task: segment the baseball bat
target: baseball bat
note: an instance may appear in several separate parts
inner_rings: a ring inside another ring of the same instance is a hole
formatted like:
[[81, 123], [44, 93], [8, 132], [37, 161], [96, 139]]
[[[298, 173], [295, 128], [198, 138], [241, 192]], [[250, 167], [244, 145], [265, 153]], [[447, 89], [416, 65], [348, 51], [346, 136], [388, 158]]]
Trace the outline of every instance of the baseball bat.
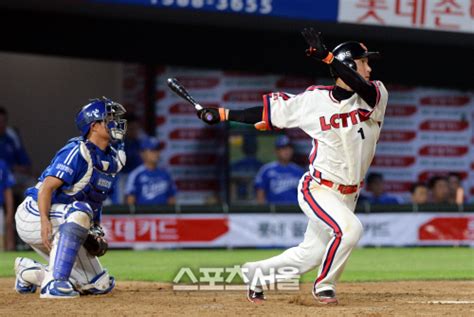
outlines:
[[188, 92], [179, 82], [176, 78], [169, 78], [168, 77], [167, 82], [168, 87], [180, 97], [187, 101], [192, 105], [193, 105], [196, 110], [199, 111], [203, 109], [203, 107], [193, 99], [193, 98]]

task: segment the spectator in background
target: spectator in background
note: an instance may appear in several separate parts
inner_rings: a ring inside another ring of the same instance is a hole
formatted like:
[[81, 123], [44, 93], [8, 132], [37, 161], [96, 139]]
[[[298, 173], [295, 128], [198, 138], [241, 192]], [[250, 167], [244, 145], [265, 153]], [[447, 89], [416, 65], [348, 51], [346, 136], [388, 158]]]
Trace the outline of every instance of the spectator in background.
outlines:
[[[13, 175], [4, 160], [0, 160], [0, 251], [4, 248], [9, 251], [15, 250], [14, 217], [14, 201], [12, 188], [15, 183]], [[4, 208], [6, 213], [4, 219]]]
[[431, 191], [431, 197], [430, 202], [435, 203], [443, 203], [445, 204], [450, 203], [450, 194], [448, 182], [447, 178], [442, 176], [435, 176], [429, 180], [429, 187]]
[[123, 144], [126, 155], [126, 162], [124, 167], [121, 172], [117, 175], [113, 190], [107, 201], [104, 202], [104, 205], [116, 204], [120, 204], [124, 203], [125, 189], [127, 179], [130, 172], [135, 169], [143, 163], [140, 154], [140, 145], [145, 136], [146, 136], [141, 127], [138, 118], [132, 113], [126, 112], [125, 118], [127, 121], [127, 132], [124, 138]]
[[304, 172], [304, 170], [292, 161], [294, 150], [289, 138], [285, 135], [277, 137], [275, 144], [277, 160], [266, 164], [260, 169], [256, 177], [255, 182], [257, 202], [261, 204], [267, 203], [272, 204], [297, 204], [297, 189], [299, 181]]
[[161, 204], [174, 204], [176, 201], [175, 197], [176, 193], [176, 187], [174, 182], [169, 173], [158, 165], [160, 157], [160, 151], [164, 145], [155, 138], [145, 138], [141, 143], [141, 156], [143, 164], [134, 169], [129, 175], [127, 181], [125, 191], [127, 203], [132, 205], [136, 204], [140, 205]]
[[232, 197], [237, 201], [249, 201], [254, 199], [253, 184], [255, 176], [263, 165], [263, 163], [256, 158], [257, 150], [257, 142], [255, 134], [245, 134], [243, 137], [242, 151], [245, 157], [231, 164]]
[[8, 114], [5, 108], [0, 107], [0, 159], [4, 160], [13, 173], [31, 174], [31, 163], [28, 155], [23, 145], [19, 136], [14, 129], [8, 126]]
[[398, 204], [399, 202], [397, 198], [385, 192], [384, 180], [382, 174], [378, 173], [369, 173], [366, 180], [366, 192], [360, 195], [359, 202], [366, 202], [372, 204]]
[[140, 148], [142, 140], [146, 137], [141, 127], [138, 119], [133, 113], [127, 114], [125, 118], [127, 121], [127, 133], [124, 139], [125, 150], [127, 157], [126, 164], [122, 172], [123, 173], [127, 174], [129, 173], [143, 163], [140, 153]]
[[428, 186], [424, 183], [415, 183], [411, 188], [410, 190], [411, 194], [411, 202], [414, 204], [423, 204], [428, 203], [429, 197], [429, 193]]
[[459, 174], [453, 172], [448, 174], [448, 183], [450, 194], [450, 203], [457, 204], [463, 204], [464, 202], [464, 190], [461, 183], [461, 178]]
[[8, 113], [6, 109], [0, 106], [0, 159], [4, 161], [14, 176], [15, 180], [15, 186], [12, 188], [14, 197], [18, 199], [23, 196], [24, 191], [35, 183], [35, 179], [32, 177], [31, 162], [29, 157], [18, 134], [12, 127], [8, 126]]

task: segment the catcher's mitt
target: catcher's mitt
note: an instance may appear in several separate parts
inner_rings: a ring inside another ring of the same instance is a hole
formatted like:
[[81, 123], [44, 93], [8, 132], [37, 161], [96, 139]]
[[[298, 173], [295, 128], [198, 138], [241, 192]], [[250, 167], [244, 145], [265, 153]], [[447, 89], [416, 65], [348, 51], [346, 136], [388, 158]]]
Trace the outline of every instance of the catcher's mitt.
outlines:
[[87, 237], [83, 245], [90, 255], [99, 257], [104, 255], [108, 249], [108, 243], [104, 237], [104, 233], [101, 227], [96, 225], [91, 228]]

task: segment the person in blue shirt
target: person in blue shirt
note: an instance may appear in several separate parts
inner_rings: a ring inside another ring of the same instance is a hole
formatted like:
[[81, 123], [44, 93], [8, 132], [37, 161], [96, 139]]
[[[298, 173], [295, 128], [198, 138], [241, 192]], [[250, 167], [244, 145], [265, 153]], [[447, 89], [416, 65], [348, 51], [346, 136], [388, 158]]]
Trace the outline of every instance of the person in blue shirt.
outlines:
[[95, 233], [95, 240], [103, 239], [104, 232], [100, 226], [103, 201], [107, 198], [113, 186], [116, 176], [125, 164], [125, 153], [121, 145], [126, 129], [126, 120], [121, 118], [126, 112], [123, 106], [109, 99], [104, 97], [92, 100], [77, 113], [75, 123], [82, 136], [69, 140], [65, 146], [58, 151], [47, 168], [42, 173], [37, 184], [25, 191], [26, 198], [17, 209], [15, 218], [18, 236], [50, 263], [46, 266], [27, 258], [19, 257], [15, 260], [15, 271], [16, 275], [15, 290], [21, 294], [35, 293], [37, 286], [41, 287], [40, 298], [73, 298], [83, 294], [93, 294], [97, 295], [109, 293], [115, 287], [115, 281], [101, 265], [97, 257], [91, 254], [83, 245], [91, 233]]
[[255, 182], [256, 194], [258, 203], [262, 204], [266, 203], [271, 204], [297, 204], [297, 189], [300, 178], [304, 174], [304, 170], [292, 161], [294, 150], [289, 138], [285, 134], [277, 138], [275, 143], [277, 160], [266, 164], [260, 169], [256, 177]]
[[263, 165], [263, 164], [257, 157], [257, 140], [254, 134], [247, 134], [243, 136], [242, 150], [244, 157], [239, 160], [232, 162], [231, 167], [231, 196], [233, 200], [242, 202], [245, 201], [247, 202], [255, 199], [254, 185], [254, 180], [255, 176]]
[[4, 160], [12, 172], [20, 172], [26, 174], [30, 172], [31, 162], [29, 157], [24, 147], [18, 134], [10, 127], [8, 127], [8, 114], [5, 108], [0, 107], [0, 159]]
[[[4, 210], [3, 206], [5, 206], [5, 224], [4, 228], [0, 227], [0, 246], [5, 245], [5, 249], [9, 251], [13, 251], [15, 247], [14, 224], [14, 204], [13, 193], [12, 188], [15, 183], [14, 177], [7, 165], [4, 161], [0, 159], [0, 220], [4, 215]], [[0, 224], [3, 223], [1, 220]]]
[[128, 177], [125, 190], [126, 198], [127, 203], [132, 205], [173, 204], [176, 202], [176, 186], [170, 174], [164, 169], [158, 166], [160, 154], [163, 144], [155, 138], [145, 138], [141, 144], [141, 155], [144, 163], [132, 171]]
[[125, 151], [127, 157], [127, 161], [121, 173], [121, 177], [125, 174], [129, 174], [133, 170], [143, 163], [140, 153], [141, 145], [142, 140], [147, 137], [146, 136], [141, 128], [140, 123], [137, 117], [132, 113], [128, 113], [125, 117], [127, 121], [127, 133], [124, 139], [124, 143]]
[[396, 197], [385, 192], [384, 185], [384, 180], [382, 174], [373, 172], [368, 174], [366, 181], [366, 191], [360, 195], [359, 199], [359, 203], [364, 202], [371, 204], [399, 204], [400, 202]]

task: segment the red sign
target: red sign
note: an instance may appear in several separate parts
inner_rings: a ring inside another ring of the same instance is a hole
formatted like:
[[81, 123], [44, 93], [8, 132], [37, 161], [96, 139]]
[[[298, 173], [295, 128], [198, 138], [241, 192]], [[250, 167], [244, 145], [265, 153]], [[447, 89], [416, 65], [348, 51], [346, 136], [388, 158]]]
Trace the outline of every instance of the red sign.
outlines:
[[425, 121], [421, 123], [420, 128], [421, 130], [430, 131], [461, 131], [467, 129], [469, 125], [470, 124], [466, 121], [443, 120], [432, 120], [428, 121]]
[[[174, 104], [169, 108], [169, 113], [172, 114], [194, 114], [195, 116], [196, 111], [194, 107], [190, 104], [185, 102], [181, 103], [182, 102]], [[208, 107], [217, 108], [220, 106], [217, 104], [200, 104], [204, 107]]]
[[195, 77], [191, 76], [180, 76], [178, 79], [181, 84], [188, 89], [207, 89], [216, 87], [219, 83], [220, 79], [219, 77], [207, 77], [197, 76]]
[[409, 192], [413, 183], [414, 182], [408, 181], [395, 181], [387, 180], [385, 181], [384, 182], [384, 189], [388, 192], [396, 192], [398, 193]]
[[454, 106], [452, 107], [463, 106], [470, 102], [470, 97], [468, 96], [428, 96], [420, 99], [420, 104], [424, 106]]
[[241, 102], [261, 102], [262, 100], [262, 96], [267, 93], [269, 92], [267, 91], [243, 90], [240, 90], [238, 91], [231, 91], [224, 94], [223, 99], [224, 101]]
[[415, 157], [409, 156], [384, 156], [380, 155], [375, 157], [372, 163], [372, 166], [379, 167], [406, 167], [411, 165], [415, 163]]
[[429, 145], [431, 146], [426, 146], [422, 147], [419, 151], [419, 154], [422, 156], [448, 157], [454, 157], [463, 156], [467, 154], [469, 150], [470, 149], [466, 146], [458, 146], [438, 145]]
[[180, 191], [204, 191], [206, 192], [211, 191], [215, 191], [219, 189], [219, 184], [217, 180], [211, 179], [204, 180], [202, 179], [183, 179], [181, 180], [176, 180], [175, 182], [177, 186]]
[[171, 242], [207, 242], [215, 240], [229, 231], [228, 219], [223, 217], [207, 218], [183, 218], [150, 216], [130, 216], [124, 217], [108, 215], [104, 215], [103, 224], [109, 243], [132, 243], [143, 242], [148, 243]]
[[380, 141], [383, 142], [405, 142], [412, 141], [416, 136], [416, 131], [399, 131], [383, 130], [380, 136]]
[[210, 128], [189, 128], [185, 129], [177, 129], [170, 132], [169, 137], [170, 139], [179, 140], [192, 140], [197, 139], [208, 140], [213, 140], [217, 137], [218, 131], [218, 129]]
[[165, 91], [161, 90], [157, 90], [155, 93], [155, 97], [156, 101], [160, 101], [159, 100], [164, 98], [166, 94]]
[[424, 182], [436, 176], [440, 176], [447, 177], [450, 172], [455, 172], [459, 175], [462, 180], [464, 180], [468, 177], [468, 173], [464, 171], [443, 170], [431, 170], [429, 171], [425, 171], [419, 174], [419, 178], [418, 176], [419, 181]]
[[276, 82], [276, 87], [279, 88], [299, 89], [303, 90], [308, 87], [314, 84], [314, 81], [308, 78], [285, 77], [284, 77], [283, 77]]
[[415, 105], [390, 105], [386, 110], [386, 116], [391, 117], [403, 117], [410, 116], [416, 113], [417, 109]]
[[193, 153], [189, 154], [177, 154], [171, 157], [169, 161], [170, 166], [171, 165], [214, 165], [218, 162], [217, 161], [218, 158], [216, 154], [202, 153]]
[[166, 117], [165, 116], [157, 115], [155, 119], [155, 124], [159, 126], [159, 125], [163, 125], [166, 121]]
[[420, 226], [418, 234], [421, 241], [448, 241], [457, 240], [459, 241], [474, 240], [474, 218], [460, 217], [437, 217]]

